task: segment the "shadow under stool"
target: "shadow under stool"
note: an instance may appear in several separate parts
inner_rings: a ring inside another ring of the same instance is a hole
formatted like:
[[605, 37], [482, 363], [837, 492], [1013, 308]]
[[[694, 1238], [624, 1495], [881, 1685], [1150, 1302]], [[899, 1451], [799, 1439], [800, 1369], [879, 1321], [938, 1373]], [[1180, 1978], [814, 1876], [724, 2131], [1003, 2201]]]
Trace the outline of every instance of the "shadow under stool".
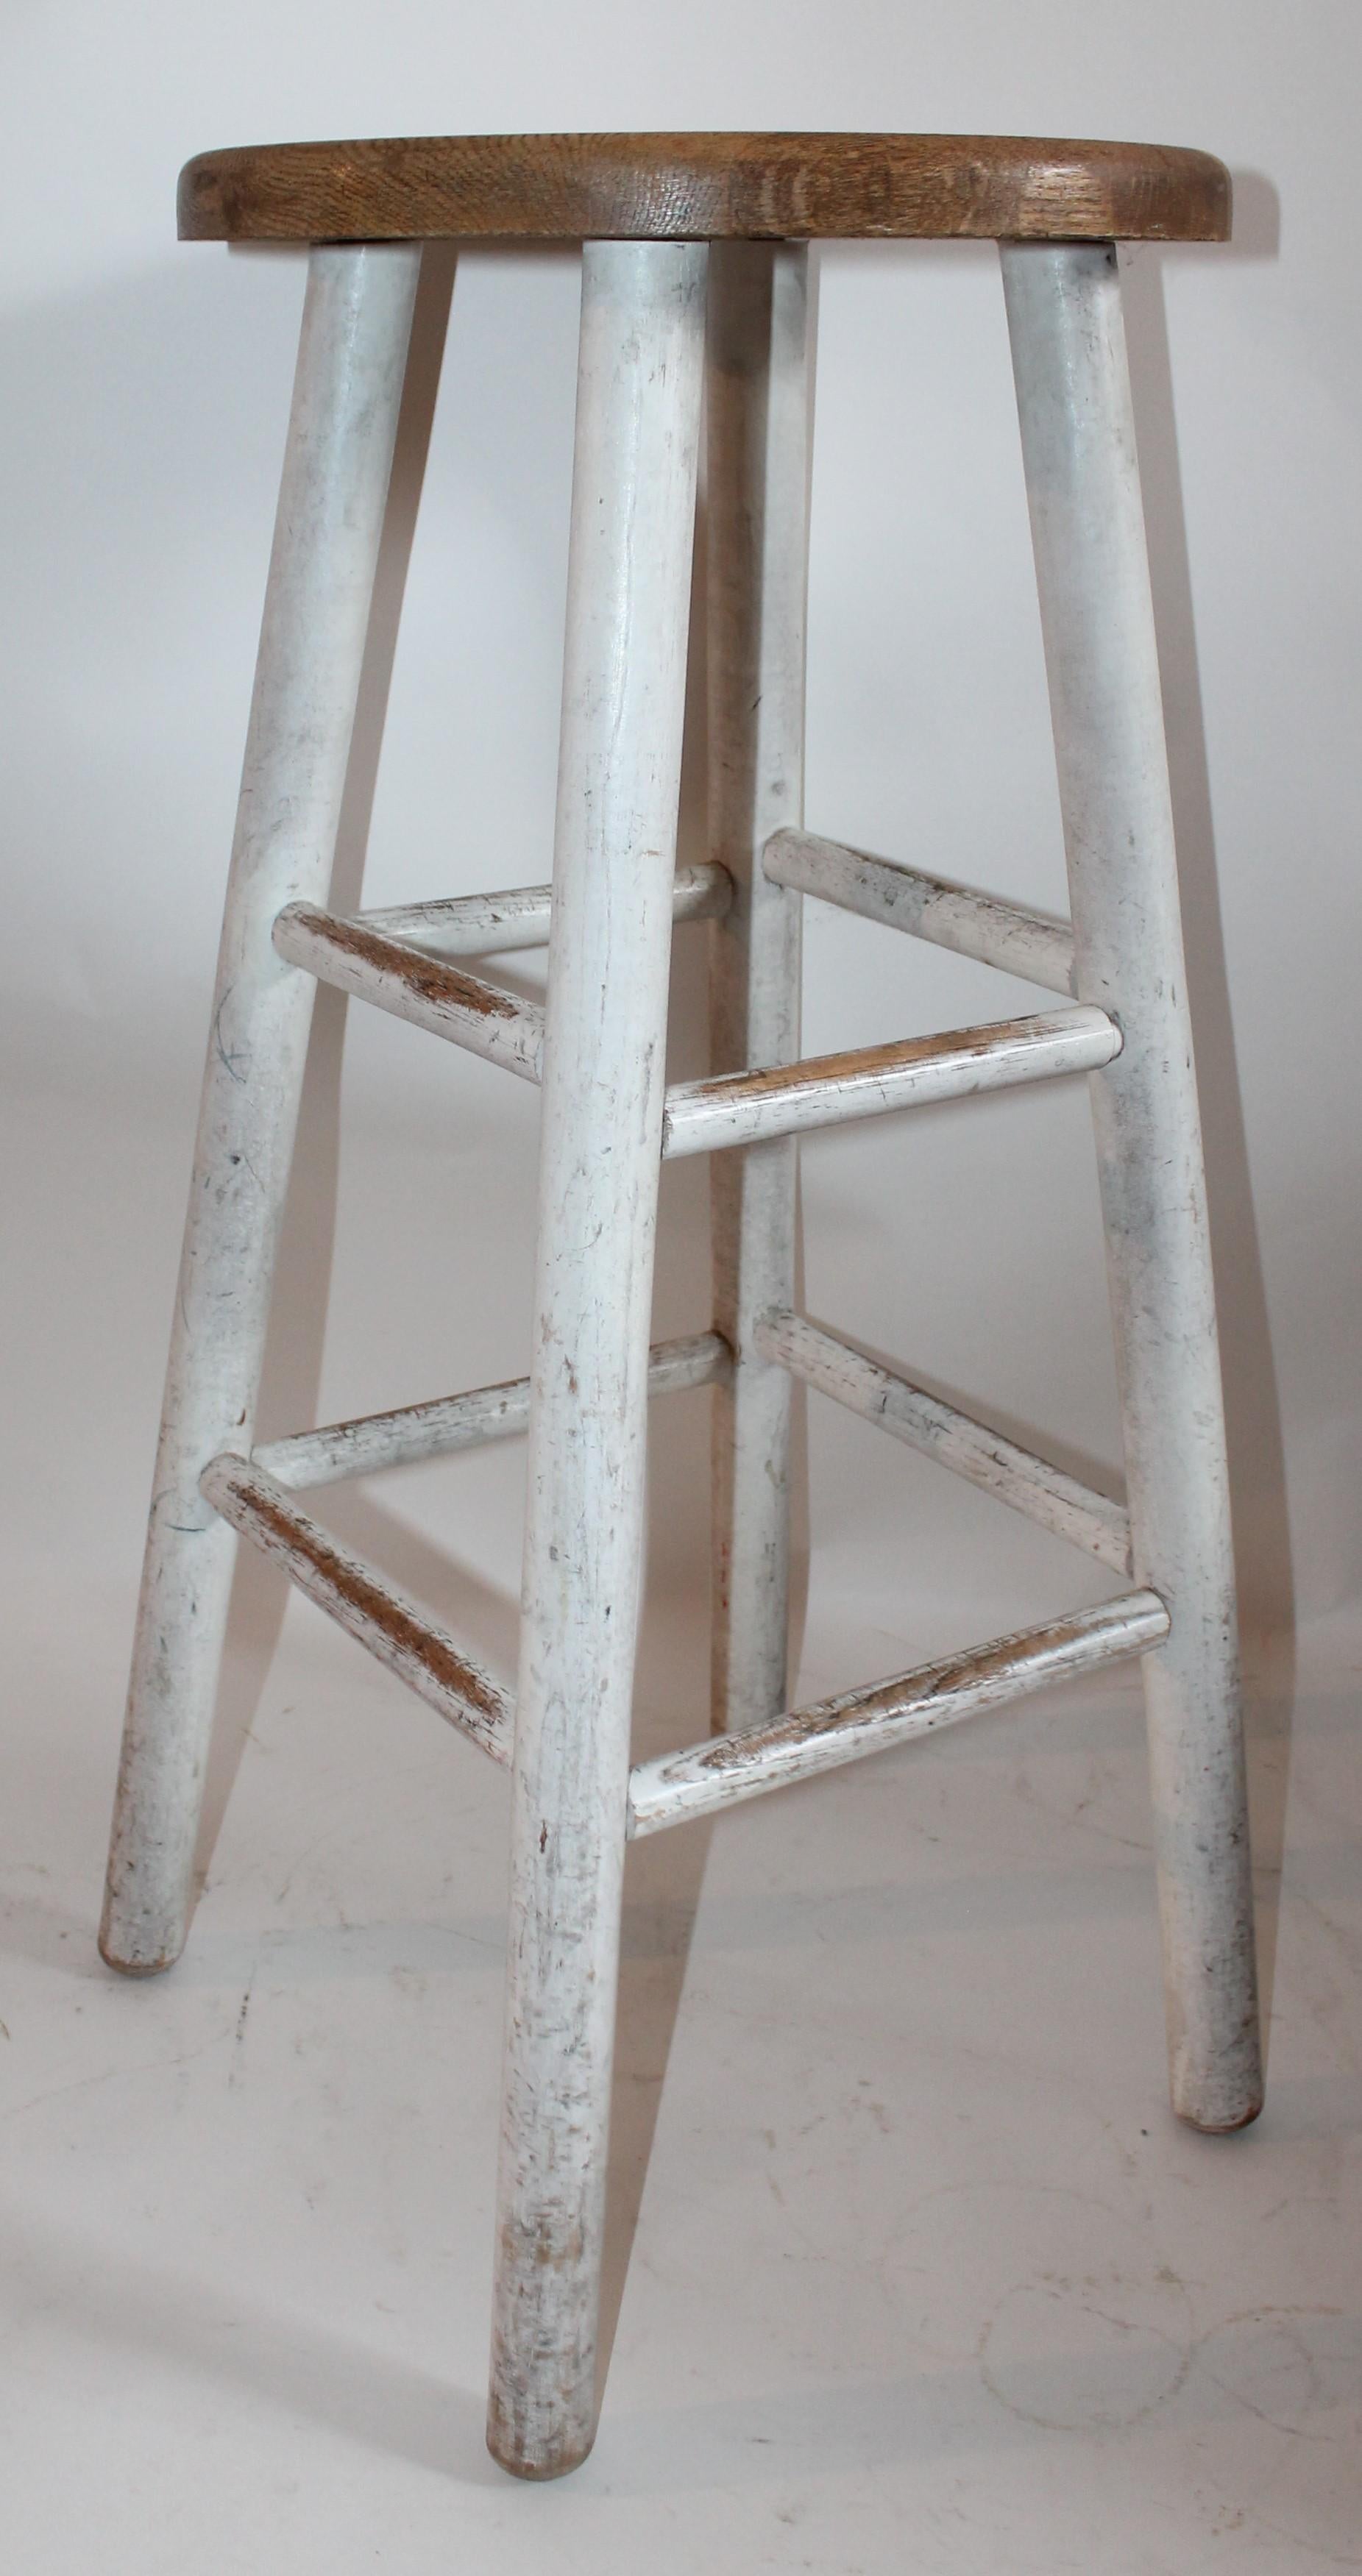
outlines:
[[[508, 2470], [545, 2478], [579, 2463], [593, 2440], [604, 2187], [625, 1842], [909, 1739], [1124, 1655], [1143, 1658], [1174, 2109], [1203, 2130], [1241, 2127], [1262, 2101], [1221, 1386], [1165, 749], [1115, 243], [1227, 237], [1227, 173], [1200, 153], [1116, 144], [874, 135], [704, 134], [399, 140], [216, 151], [182, 174], [179, 229], [186, 238], [311, 245], [309, 280], [233, 853], [133, 1664], [101, 1947], [128, 1974], [163, 1971], [181, 1952], [237, 1534], [255, 1541], [319, 1606], [512, 1776], [513, 1859], [489, 2443]], [[862, 236], [997, 240], [1013, 356], [1071, 888], [1071, 925], [804, 831], [802, 803], [810, 360], [807, 242]], [[559, 787], [552, 886], [338, 916], [327, 904], [423, 241], [493, 237], [584, 245]], [[253, 1414], [317, 979], [498, 1063], [542, 1094], [532, 1369], [527, 1379], [254, 1446]], [[1017, 1083], [1083, 1073], [1094, 1103], [1129, 1496], [1124, 1508], [870, 1360], [795, 1307], [797, 1133]], [[788, 1464], [795, 1381], [848, 1405], [1077, 1544], [1124, 1586], [1108, 1602], [820, 1704], [787, 1710]], [[516, 1695], [299, 1507], [298, 1491], [525, 1428], [530, 1448]], [[708, 1384], [716, 1405], [713, 1735], [683, 1751], [629, 1767], [649, 1395]], [[1030, 1016], [805, 1061], [799, 1055], [801, 909], [808, 894], [1006, 970], [1050, 998]], [[648, 1348], [660, 1163], [697, 1152], [713, 1157], [714, 1306], [707, 1330]], [[706, 423], [710, 857], [677, 874], [676, 837], [702, 398]], [[671, 925], [710, 922], [712, 1073], [666, 1089], [663, 1072]], [[547, 1004], [524, 1001], [458, 961], [548, 943]]]

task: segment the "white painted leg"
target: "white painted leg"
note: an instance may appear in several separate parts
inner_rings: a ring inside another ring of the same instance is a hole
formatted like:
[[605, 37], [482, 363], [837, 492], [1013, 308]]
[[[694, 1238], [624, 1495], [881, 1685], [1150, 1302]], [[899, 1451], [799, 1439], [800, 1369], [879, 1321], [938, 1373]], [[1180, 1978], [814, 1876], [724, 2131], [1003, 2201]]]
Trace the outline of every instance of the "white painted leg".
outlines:
[[199, 1473], [221, 1449], [249, 1450], [280, 1218], [295, 1128], [315, 984], [275, 954], [270, 926], [285, 903], [327, 899], [420, 260], [417, 244], [313, 252], [245, 759], [163, 1411], [100, 1943], [108, 1964], [136, 1975], [168, 1968], [182, 1949], [236, 1538], [199, 1495]]
[[521, 1644], [516, 1726], [505, 2072], [488, 2442], [496, 2459], [522, 2477], [554, 2477], [583, 2459], [591, 2442], [635, 1638], [641, 1581], [649, 1325], [661, 1140], [666, 1014], [703, 347], [705, 252], [700, 246], [616, 242], [586, 246], [546, 1042]]
[[[802, 821], [809, 424], [807, 250], [798, 245], [727, 242], [711, 249], [708, 369], [707, 548], [710, 855], [729, 869], [737, 892], [732, 909], [711, 931], [711, 1068], [717, 1073], [792, 1062], [799, 1053], [802, 898], [762, 874], [762, 845], [773, 832]], [[758, 1351], [754, 1331], [762, 1315], [795, 1304], [797, 1145], [785, 1138], [714, 1158], [711, 1176], [715, 1323], [733, 1347], [737, 1366], [714, 1397], [712, 1722], [716, 1732], [766, 1720], [786, 1705], [792, 1378]]]
[[1160, 690], [1116, 259], [1111, 246], [1022, 245], [1002, 251], [1055, 733], [1075, 928], [1077, 995], [1113, 1013], [1125, 1035], [1121, 1055], [1092, 1082], [1122, 1399], [1135, 1580], [1161, 1595], [1172, 1616], [1168, 1642], [1144, 1658], [1174, 2109], [1201, 2129], [1228, 2130], [1252, 2120], [1262, 2104], [1252, 1904], [1224, 1431], [1198, 1106], [1193, 1065]]

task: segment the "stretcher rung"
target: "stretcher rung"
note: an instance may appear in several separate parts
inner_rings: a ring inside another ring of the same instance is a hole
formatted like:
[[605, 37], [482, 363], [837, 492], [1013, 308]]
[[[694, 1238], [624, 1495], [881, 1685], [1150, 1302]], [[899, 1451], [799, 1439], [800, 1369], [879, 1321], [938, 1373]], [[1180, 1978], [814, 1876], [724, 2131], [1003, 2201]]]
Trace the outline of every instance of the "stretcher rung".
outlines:
[[357, 919], [338, 916], [317, 907], [293, 904], [279, 914], [273, 926], [273, 945], [285, 960], [355, 997], [455, 1043], [536, 1083], [540, 1080], [544, 1030], [544, 1009], [481, 978], [474, 977], [406, 942], [376, 930]]
[[[260, 1445], [253, 1452], [253, 1463], [287, 1491], [303, 1490], [495, 1442], [523, 1432], [528, 1419], [530, 1380], [524, 1377], [444, 1398], [329, 1425]], [[732, 1352], [721, 1335], [711, 1332], [656, 1344], [650, 1354], [649, 1397], [701, 1387], [729, 1374]]]
[[[499, 892], [441, 899], [411, 905], [364, 910], [353, 918], [379, 934], [417, 943], [422, 949], [446, 956], [473, 956], [539, 948], [549, 943], [552, 886], [544, 884]], [[733, 882], [724, 866], [706, 861], [677, 870], [674, 884], [673, 921], [678, 922], [724, 917], [732, 903]]]
[[299, 1509], [285, 1488], [251, 1460], [226, 1452], [213, 1460], [200, 1478], [200, 1490], [213, 1509], [286, 1571], [298, 1588], [394, 1675], [498, 1763], [509, 1765], [513, 1746], [512, 1697], [397, 1587], [348, 1551]]
[[787, 1134], [1061, 1075], [1093, 1071], [1119, 1054], [1122, 1040], [1117, 1024], [1099, 1008], [1075, 1007], [807, 1060], [787, 1066], [744, 1071], [672, 1087], [666, 1099], [663, 1152], [670, 1157], [758, 1143]]
[[763, 852], [764, 873], [772, 881], [1066, 995], [1073, 993], [1074, 951], [1072, 931], [1067, 923], [926, 871], [805, 832], [785, 828], [768, 839]]
[[921, 1737], [1041, 1688], [1159, 1645], [1171, 1631], [1168, 1612], [1156, 1593], [1138, 1591], [887, 1680], [777, 1717], [766, 1724], [712, 1738], [633, 1768], [629, 1791], [629, 1832], [637, 1838]]
[[792, 1312], [775, 1312], [756, 1326], [757, 1350], [809, 1385], [1096, 1557], [1118, 1573], [1131, 1573], [1129, 1520], [1123, 1506], [869, 1358], [841, 1337]]
[[[1120, 1051], [1121, 1037], [1114, 1020], [1095, 1007], [1075, 1007], [773, 1067], [750, 1069], [670, 1088], [662, 1121], [664, 1157], [742, 1146], [885, 1112], [1098, 1068]], [[272, 937], [279, 955], [313, 975], [537, 1083], [541, 1079], [545, 1010], [412, 944], [412, 912], [432, 915], [437, 907], [408, 907], [404, 938], [358, 917], [342, 917], [312, 906], [290, 905], [275, 920]], [[702, 899], [719, 899], [708, 885]]]

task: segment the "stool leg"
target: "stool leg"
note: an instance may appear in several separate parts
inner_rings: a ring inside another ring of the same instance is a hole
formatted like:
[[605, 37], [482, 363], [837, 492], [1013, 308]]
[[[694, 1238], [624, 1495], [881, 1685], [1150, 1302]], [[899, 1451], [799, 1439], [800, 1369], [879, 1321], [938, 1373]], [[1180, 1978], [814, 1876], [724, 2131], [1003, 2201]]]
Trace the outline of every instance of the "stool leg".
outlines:
[[660, 1156], [668, 976], [703, 349], [705, 253], [699, 246], [616, 242], [585, 247], [563, 707], [545, 1054], [534, 1343], [514, 1783], [505, 2070], [488, 2440], [495, 2458], [522, 2477], [552, 2477], [578, 2464], [592, 2444], [596, 2343], [636, 1628], [641, 1583], [649, 1327]]
[[1122, 1400], [1135, 1579], [1162, 1595], [1173, 1619], [1169, 1641], [1144, 1659], [1173, 2105], [1193, 2125], [1218, 2132], [1250, 2122], [1262, 2103], [1249, 1845], [1223, 1413], [1203, 1171], [1156, 648], [1116, 259], [1112, 246], [1025, 245], [1002, 251], [1056, 745], [1074, 920], [1078, 997], [1111, 1010], [1124, 1032], [1122, 1054], [1091, 1080]]
[[[727, 242], [712, 246], [709, 292], [707, 526], [709, 795], [710, 855], [727, 866], [736, 887], [732, 910], [711, 929], [711, 1066], [715, 1072], [793, 1062], [799, 1052], [802, 896], [764, 878], [760, 852], [771, 832], [802, 823], [809, 403], [807, 250], [798, 245]], [[789, 1581], [789, 1456], [794, 1380], [753, 1348], [754, 1325], [766, 1311], [795, 1303], [797, 1147], [793, 1137], [713, 1157], [711, 1171], [715, 1325], [734, 1349], [734, 1376], [714, 1395], [712, 1701], [714, 1731], [762, 1721], [785, 1706]]]
[[315, 984], [275, 955], [270, 926], [285, 903], [327, 900], [420, 260], [419, 245], [313, 251], [246, 749], [155, 1475], [100, 1942], [109, 1965], [135, 1975], [170, 1967], [183, 1945], [236, 1538], [199, 1495], [199, 1474], [220, 1450], [249, 1450], [279, 1227], [293, 1143]]

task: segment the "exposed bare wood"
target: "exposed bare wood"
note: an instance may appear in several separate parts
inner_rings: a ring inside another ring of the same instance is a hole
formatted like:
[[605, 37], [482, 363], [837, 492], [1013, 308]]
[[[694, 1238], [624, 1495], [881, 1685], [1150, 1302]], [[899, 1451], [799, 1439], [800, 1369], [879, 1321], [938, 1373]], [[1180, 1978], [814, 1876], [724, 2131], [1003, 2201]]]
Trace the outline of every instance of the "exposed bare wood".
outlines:
[[950, 1469], [1122, 1574], [1131, 1572], [1129, 1522], [1123, 1506], [865, 1356], [843, 1338], [794, 1313], [775, 1313], [758, 1326], [757, 1339], [765, 1353], [806, 1383]]
[[754, 1144], [767, 1138], [1067, 1074], [1089, 1072], [1120, 1052], [1121, 1032], [1105, 1011], [1077, 1007], [859, 1050], [672, 1087], [667, 1096], [663, 1149], [666, 1157]]
[[[364, 911], [353, 917], [367, 929], [441, 955], [479, 956], [547, 946], [550, 931], [551, 885], [544, 885]], [[699, 863], [677, 870], [673, 892], [673, 919], [675, 923], [722, 918], [732, 901], [732, 885], [725, 869], [717, 863]]]
[[1073, 994], [1073, 937], [1068, 924], [934, 874], [801, 831], [783, 830], [769, 838], [764, 853], [765, 874], [773, 881], [1064, 994]]
[[273, 943], [280, 956], [323, 981], [427, 1031], [451, 1041], [536, 1083], [540, 1077], [544, 1023], [543, 1009], [355, 919], [347, 919], [305, 904], [285, 908], [274, 922]]
[[[528, 1377], [335, 1424], [261, 1445], [253, 1453], [253, 1463], [288, 1491], [305, 1490], [501, 1440], [523, 1432], [528, 1421], [530, 1381]], [[721, 1382], [732, 1367], [728, 1344], [715, 1332], [655, 1344], [649, 1359], [649, 1399]]]
[[1050, 1684], [1158, 1646], [1169, 1634], [1168, 1612], [1155, 1593], [1138, 1591], [871, 1686], [790, 1712], [764, 1725], [710, 1740], [635, 1767], [630, 1780], [630, 1832], [635, 1837], [702, 1815], [923, 1736]]
[[225, 1453], [209, 1464], [200, 1481], [204, 1498], [221, 1517], [285, 1570], [296, 1586], [346, 1632], [452, 1725], [502, 1764], [510, 1763], [514, 1726], [511, 1696], [400, 1590], [344, 1548], [299, 1509], [285, 1489], [251, 1460]]
[[494, 236], [570, 240], [870, 237], [1217, 240], [1229, 237], [1231, 182], [1222, 163], [1201, 152], [1135, 143], [983, 136], [815, 132], [704, 132], [395, 138], [229, 148], [200, 154], [180, 175], [179, 226], [181, 238], [291, 241]]

